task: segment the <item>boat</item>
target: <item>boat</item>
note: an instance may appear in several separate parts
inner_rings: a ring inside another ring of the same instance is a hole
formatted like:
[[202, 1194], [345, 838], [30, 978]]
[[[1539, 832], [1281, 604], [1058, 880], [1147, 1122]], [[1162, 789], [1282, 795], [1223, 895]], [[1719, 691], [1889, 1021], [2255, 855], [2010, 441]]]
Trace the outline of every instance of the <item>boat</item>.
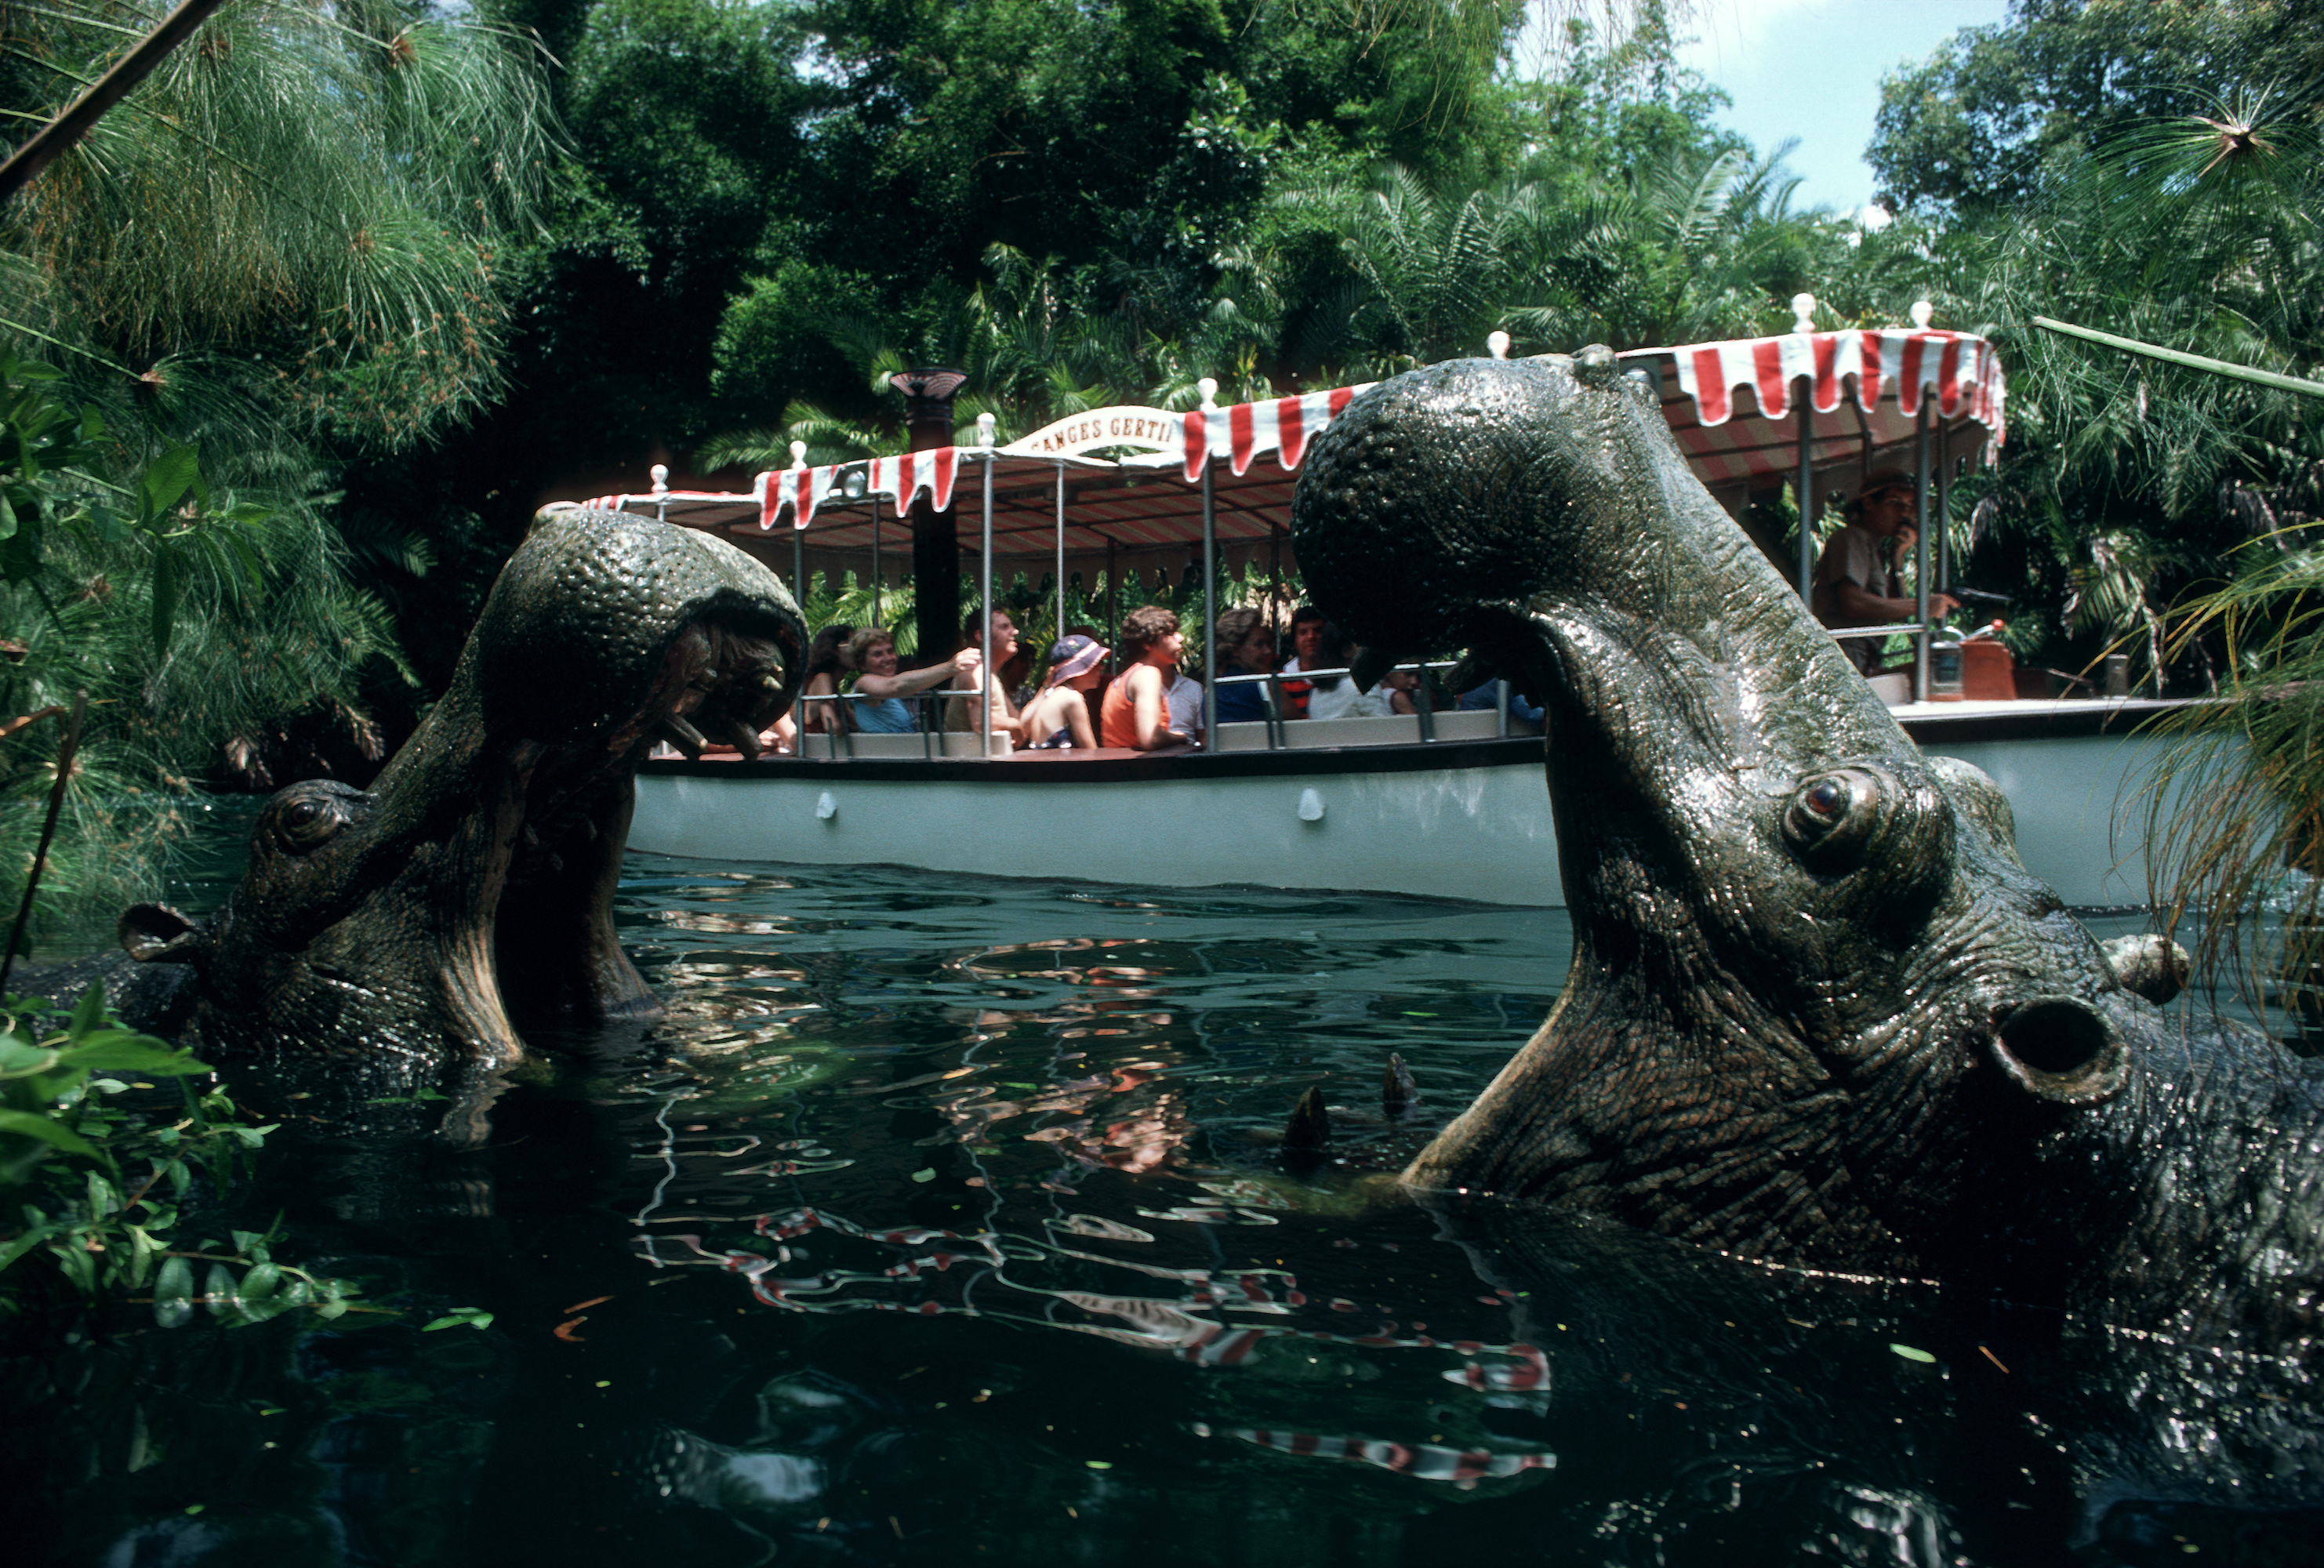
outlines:
[[[1563, 902], [1538, 730], [1512, 714], [1505, 687], [1495, 707], [1394, 716], [1207, 724], [1202, 751], [1008, 752], [1005, 738], [970, 733], [804, 734], [799, 755], [656, 757], [641, 770], [632, 847], [670, 856], [816, 864], [897, 864], [951, 872], [1176, 888], [1231, 886], [1385, 892], [1552, 908]], [[1364, 386], [1338, 387], [1221, 408], [1207, 381], [1195, 410], [1116, 407], [1073, 415], [1003, 446], [985, 415], [974, 442], [844, 462], [764, 472], [747, 493], [670, 490], [658, 467], [650, 490], [586, 503], [712, 531], [804, 586], [816, 571], [892, 585], [909, 564], [894, 534], [916, 502], [954, 511], [964, 560], [973, 559], [988, 604], [996, 575], [1026, 571], [1064, 586], [1074, 573], [1120, 581], [1265, 558], [1275, 576], [1296, 566], [1286, 521], [1306, 447]], [[1924, 525], [1967, 464], [1987, 459], [2005, 438], [2006, 373], [1989, 341], [1932, 327], [1924, 304], [1906, 327], [1818, 332], [1803, 295], [1792, 334], [1628, 353], [1618, 363], [1653, 391], [1696, 477], [1738, 518], [1753, 494], [1790, 482], [1811, 503], [1881, 465], [1907, 459], [1923, 477], [1920, 584], [1942, 588], [1952, 575], [1941, 531]], [[1926, 619], [1853, 634], [1914, 638], [1914, 670], [1882, 694], [1918, 744], [1984, 768], [2012, 798], [2024, 862], [2074, 907], [2123, 909], [2148, 903], [2135, 785], [2157, 744], [2138, 727], [2168, 702], [1943, 689], [1942, 653]], [[1803, 546], [1797, 566], [1803, 595], [1813, 562]]]

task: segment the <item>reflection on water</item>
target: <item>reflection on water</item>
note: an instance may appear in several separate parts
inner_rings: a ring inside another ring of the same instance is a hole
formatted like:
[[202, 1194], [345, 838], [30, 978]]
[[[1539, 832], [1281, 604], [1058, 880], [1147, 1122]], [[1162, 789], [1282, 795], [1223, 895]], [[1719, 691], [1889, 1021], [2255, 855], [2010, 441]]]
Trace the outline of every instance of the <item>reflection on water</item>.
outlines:
[[[1778, 1275], [1621, 1231], [1425, 1213], [1381, 1181], [1478, 1090], [1545, 1013], [1570, 956], [1563, 917], [1386, 899], [1039, 886], [879, 871], [753, 872], [639, 859], [622, 898], [625, 934], [671, 1014], [630, 1056], [513, 1087], [494, 1107], [490, 1147], [447, 1153], [289, 1127], [244, 1213], [286, 1213], [309, 1256], [408, 1308], [384, 1324], [125, 1332], [6, 1362], [10, 1471], [40, 1563], [393, 1564], [1167, 1560], [1209, 1563], [2000, 1563], [2316, 1561], [2317, 1403], [2298, 1367], [2225, 1367], [1900, 1285]], [[1286, 1176], [1277, 1141], [1289, 1107], [1314, 1086], [1331, 1108], [1330, 1155], [1308, 1179]], [[1380, 1081], [1392, 1052], [1411, 1066], [1421, 1099], [1390, 1114]], [[490, 1331], [416, 1332], [452, 1303], [493, 1311]]]

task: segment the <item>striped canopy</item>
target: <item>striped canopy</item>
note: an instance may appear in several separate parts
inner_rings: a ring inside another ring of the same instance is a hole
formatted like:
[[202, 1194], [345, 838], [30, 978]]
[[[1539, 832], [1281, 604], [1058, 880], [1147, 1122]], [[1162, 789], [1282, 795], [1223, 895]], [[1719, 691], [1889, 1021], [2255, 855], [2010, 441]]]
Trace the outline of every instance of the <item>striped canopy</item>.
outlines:
[[[1057, 561], [1061, 491], [1065, 571], [1175, 572], [1199, 557], [1203, 536], [1202, 478], [1209, 473], [1221, 557], [1234, 566], [1256, 558], [1294, 567], [1286, 529], [1293, 484], [1308, 445], [1368, 384], [1188, 412], [1123, 407], [1075, 416], [1075, 423], [1135, 433], [1136, 454], [1108, 458], [1060, 449], [1042, 433], [999, 449], [959, 447], [761, 474], [748, 494], [662, 491], [601, 497], [589, 503], [721, 532], [786, 572], [796, 560], [815, 573], [844, 569], [899, 583], [910, 571], [909, 505], [924, 494], [940, 510], [950, 503], [964, 558], [982, 549], [986, 477], [991, 476], [994, 567], [1040, 572]], [[1618, 358], [1657, 384], [1665, 415], [1696, 475], [1733, 509], [1749, 493], [1797, 473], [1796, 383], [1807, 383], [1812, 463], [1823, 484], [1852, 489], [1855, 476], [1881, 462], [1907, 461], [1925, 404], [1937, 460], [1989, 455], [2004, 437], [2005, 374], [1991, 344], [1969, 334], [1906, 328], [1801, 334], [1632, 352]]]

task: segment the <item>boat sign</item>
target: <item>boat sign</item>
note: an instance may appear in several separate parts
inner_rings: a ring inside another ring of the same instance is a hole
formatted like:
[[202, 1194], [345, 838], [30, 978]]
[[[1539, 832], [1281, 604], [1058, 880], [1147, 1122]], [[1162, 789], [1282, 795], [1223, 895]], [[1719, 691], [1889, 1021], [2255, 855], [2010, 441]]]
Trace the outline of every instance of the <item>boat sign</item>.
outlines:
[[1151, 451], [1178, 451], [1184, 445], [1183, 415], [1155, 408], [1124, 405], [1074, 415], [1056, 421], [1004, 447], [1011, 455], [1042, 457], [1074, 456], [1095, 449], [1129, 447]]

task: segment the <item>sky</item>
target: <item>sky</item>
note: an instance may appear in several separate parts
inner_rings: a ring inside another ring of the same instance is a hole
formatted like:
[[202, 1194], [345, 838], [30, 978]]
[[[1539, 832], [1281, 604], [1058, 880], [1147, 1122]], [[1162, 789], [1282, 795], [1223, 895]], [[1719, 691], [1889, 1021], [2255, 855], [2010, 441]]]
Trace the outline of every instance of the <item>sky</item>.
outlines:
[[[1860, 156], [1872, 134], [1881, 78], [1905, 61], [1919, 62], [1961, 27], [2005, 22], [2007, 0], [1695, 0], [1676, 32], [1697, 40], [1681, 50], [1681, 60], [1727, 91], [1735, 102], [1720, 118], [1763, 152], [1793, 137], [1799, 141], [1786, 165], [1802, 181], [1794, 203], [1856, 212], [1870, 202], [1876, 179]], [[1544, 0], [1534, 0], [1533, 15], [1517, 49], [1520, 67], [1539, 57]], [[1570, 14], [1572, 0], [1552, 9]]]

